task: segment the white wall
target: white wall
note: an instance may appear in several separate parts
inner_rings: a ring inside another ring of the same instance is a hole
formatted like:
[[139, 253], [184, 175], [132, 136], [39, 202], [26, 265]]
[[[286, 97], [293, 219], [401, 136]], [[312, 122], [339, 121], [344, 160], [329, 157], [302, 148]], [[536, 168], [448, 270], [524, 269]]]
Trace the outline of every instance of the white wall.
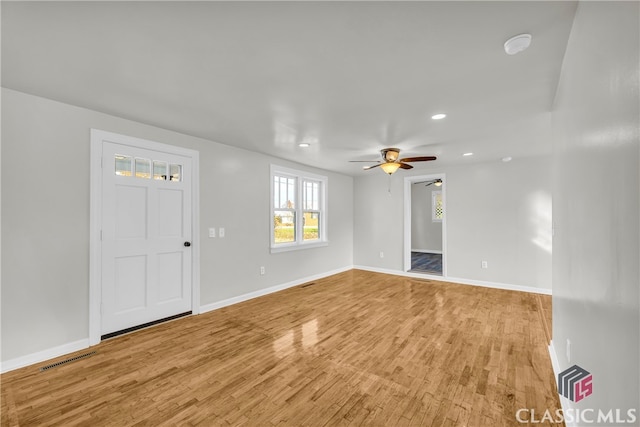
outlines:
[[[551, 286], [551, 205], [550, 162], [548, 156], [522, 159], [514, 159], [511, 163], [496, 162], [455, 167], [441, 168], [434, 162], [428, 170], [411, 171], [411, 174], [396, 173], [391, 177], [392, 193], [388, 193], [388, 177], [377, 170], [355, 179], [354, 264], [367, 267], [403, 271], [403, 176], [446, 173], [447, 259], [448, 277], [549, 290]], [[482, 260], [488, 261], [488, 269], [481, 269]], [[385, 254], [383, 259], [378, 256], [382, 250]]]
[[[89, 244], [89, 141], [91, 127], [193, 149], [200, 151], [200, 188], [201, 304], [204, 305], [352, 265], [353, 241], [353, 181], [351, 177], [310, 168], [258, 154], [7, 89], [2, 89], [2, 124], [2, 361], [11, 359], [88, 338]], [[269, 167], [271, 162], [328, 176], [329, 199], [328, 208], [329, 246], [271, 255], [269, 251]], [[207, 239], [207, 229], [213, 226], [226, 228], [226, 238]], [[265, 266], [267, 275], [259, 276], [259, 266]]]
[[411, 217], [412, 222], [411, 233], [411, 249], [426, 251], [442, 251], [442, 221], [433, 221], [432, 216], [433, 202], [432, 191], [440, 191], [440, 187], [436, 187], [433, 185], [427, 186], [424, 184], [412, 184]]
[[[639, 379], [639, 297], [639, 154], [639, 4], [635, 2], [581, 2], [577, 10], [563, 65], [553, 117], [554, 150], [553, 213], [555, 226], [553, 264], [553, 341], [561, 371], [576, 363], [593, 374], [594, 390], [592, 395], [576, 404], [577, 408], [609, 409], [614, 408], [635, 408], [640, 412]], [[571, 340], [571, 361], [566, 356], [566, 339]]]

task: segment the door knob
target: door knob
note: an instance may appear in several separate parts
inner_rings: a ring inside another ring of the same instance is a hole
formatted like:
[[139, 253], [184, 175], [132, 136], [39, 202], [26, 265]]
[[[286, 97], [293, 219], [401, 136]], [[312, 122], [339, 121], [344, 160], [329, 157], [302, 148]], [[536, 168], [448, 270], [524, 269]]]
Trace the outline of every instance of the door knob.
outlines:
[[184, 246], [186, 247], [190, 247], [191, 245], [192, 244], [188, 241], [186, 241], [185, 243], [184, 241]]

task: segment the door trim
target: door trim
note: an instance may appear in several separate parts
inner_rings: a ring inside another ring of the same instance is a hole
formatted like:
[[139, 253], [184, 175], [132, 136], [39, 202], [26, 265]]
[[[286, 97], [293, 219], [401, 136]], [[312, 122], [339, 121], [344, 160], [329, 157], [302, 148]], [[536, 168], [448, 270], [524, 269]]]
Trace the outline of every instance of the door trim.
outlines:
[[412, 196], [411, 187], [414, 182], [436, 179], [441, 179], [445, 184], [439, 189], [442, 193], [443, 206], [445, 214], [442, 220], [442, 251], [443, 257], [442, 261], [443, 265], [442, 277], [446, 279], [447, 275], [447, 217], [446, 192], [447, 186], [446, 175], [442, 173], [427, 175], [404, 177], [404, 242], [403, 271], [408, 272], [411, 268], [411, 237], [412, 231], [411, 222], [411, 203]]
[[200, 256], [199, 221], [199, 151], [95, 129], [91, 129], [90, 144], [90, 261], [89, 294], [89, 345], [95, 345], [101, 342], [101, 291], [102, 287], [101, 278], [102, 274], [101, 267], [102, 189], [102, 149], [104, 141], [127, 145], [133, 147], [164, 152], [191, 158], [192, 162], [192, 204], [191, 208], [192, 222], [191, 254], [192, 258], [192, 314], [199, 314], [200, 308]]

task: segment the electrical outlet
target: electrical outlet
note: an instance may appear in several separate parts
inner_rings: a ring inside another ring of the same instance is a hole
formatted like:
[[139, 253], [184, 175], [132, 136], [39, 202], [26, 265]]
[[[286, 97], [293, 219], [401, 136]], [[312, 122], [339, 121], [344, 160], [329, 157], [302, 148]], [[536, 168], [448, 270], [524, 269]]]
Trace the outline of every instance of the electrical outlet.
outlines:
[[215, 238], [216, 236], [216, 229], [214, 228], [209, 228], [209, 238]]
[[566, 353], [567, 361], [570, 362], [571, 360], [571, 342], [568, 338], [566, 341]]
[[381, 251], [379, 254], [380, 258], [384, 258], [384, 252]]
[[261, 266], [260, 269], [260, 275], [265, 275], [266, 273], [265, 267], [263, 266]]
[[225, 228], [221, 227], [219, 229], [219, 233], [218, 233], [220, 238], [224, 238], [225, 236]]
[[486, 261], [482, 261], [481, 266], [483, 269], [487, 269], [488, 267], [488, 262]]

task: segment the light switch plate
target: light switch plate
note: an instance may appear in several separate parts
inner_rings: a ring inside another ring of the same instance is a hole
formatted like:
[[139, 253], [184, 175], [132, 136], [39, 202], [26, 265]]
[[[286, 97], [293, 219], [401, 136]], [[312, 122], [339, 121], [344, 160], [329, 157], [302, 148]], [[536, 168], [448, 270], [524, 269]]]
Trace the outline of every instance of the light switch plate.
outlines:
[[220, 238], [226, 237], [225, 236], [225, 228], [221, 227], [219, 229], [219, 233], [218, 233]]
[[209, 238], [215, 238], [216, 236], [216, 229], [214, 228], [209, 228]]

